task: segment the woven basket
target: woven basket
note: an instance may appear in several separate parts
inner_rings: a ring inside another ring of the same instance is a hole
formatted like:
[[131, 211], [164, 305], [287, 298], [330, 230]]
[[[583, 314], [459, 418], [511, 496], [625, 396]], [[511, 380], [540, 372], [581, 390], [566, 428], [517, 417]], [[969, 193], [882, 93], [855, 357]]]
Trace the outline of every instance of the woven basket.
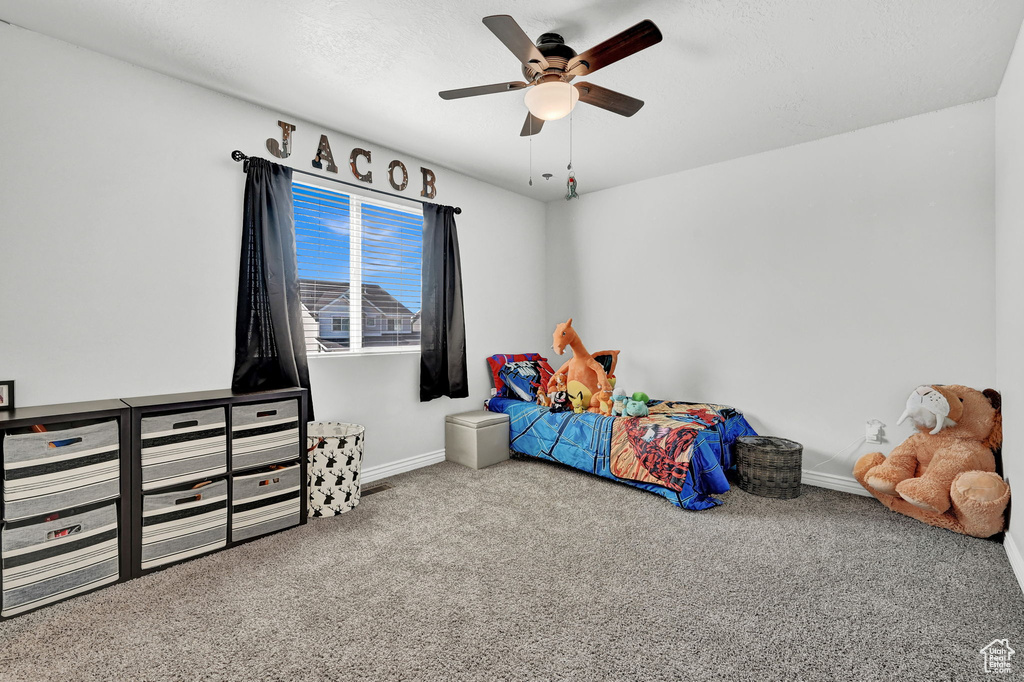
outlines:
[[749, 493], [770, 498], [789, 499], [798, 497], [800, 493], [802, 461], [802, 444], [782, 438], [757, 436], [744, 436], [736, 439], [735, 449], [740, 488]]

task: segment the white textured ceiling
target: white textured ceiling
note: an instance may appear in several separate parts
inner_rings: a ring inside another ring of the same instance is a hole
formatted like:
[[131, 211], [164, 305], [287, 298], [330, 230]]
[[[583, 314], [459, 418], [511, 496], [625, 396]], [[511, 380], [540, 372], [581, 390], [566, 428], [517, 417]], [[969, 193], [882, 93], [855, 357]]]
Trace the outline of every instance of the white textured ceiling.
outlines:
[[[0, 19], [54, 37], [405, 152], [532, 197], [548, 201], [565, 193], [569, 119], [548, 123], [533, 142], [534, 187], [528, 187], [529, 142], [518, 136], [526, 113], [522, 91], [451, 101], [440, 100], [437, 91], [521, 79], [519, 63], [480, 21], [488, 14], [511, 14], [531, 38], [555, 30], [579, 53], [643, 19], [652, 19], [666, 36], [663, 42], [587, 77], [590, 82], [645, 100], [647, 105], [631, 119], [581, 104], [573, 115], [574, 161], [581, 193], [782, 147], [995, 95], [1024, 14], [1024, 0], [679, 0], [506, 0], [502, 1], [347, 0], [88, 0], [0, 0]], [[539, 178], [545, 171], [555, 175], [549, 183]]]

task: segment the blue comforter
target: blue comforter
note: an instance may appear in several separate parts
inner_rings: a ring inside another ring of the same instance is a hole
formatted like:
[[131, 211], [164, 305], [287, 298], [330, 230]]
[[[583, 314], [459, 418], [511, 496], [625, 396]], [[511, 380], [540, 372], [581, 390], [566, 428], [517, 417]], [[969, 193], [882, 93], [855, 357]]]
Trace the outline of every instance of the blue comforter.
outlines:
[[[651, 401], [652, 415], [649, 428], [646, 418], [605, 417], [595, 413], [553, 412], [534, 403], [494, 396], [488, 402], [488, 410], [509, 414], [511, 449], [515, 452], [556, 462], [661, 495], [677, 506], [692, 510], [707, 509], [723, 503], [711, 495], [727, 492], [730, 488], [725, 473], [732, 465], [732, 444], [738, 436], [757, 435], [739, 412], [729, 407], [716, 405]], [[653, 472], [657, 470], [644, 450], [652, 438], [630, 437], [645, 430], [648, 436], [657, 435], [661, 442], [679, 443], [686, 451], [660, 451], [661, 460], [687, 461], [670, 474], [665, 474], [665, 484], [659, 484], [639, 462], [645, 462]], [[644, 474], [627, 476], [623, 473], [622, 458], [624, 448], [637, 451], [633, 468]], [[653, 416], [659, 413], [658, 424], [677, 422], [685, 438], [665, 438], [665, 427], [657, 425]], [[617, 444], [613, 462], [613, 434]]]

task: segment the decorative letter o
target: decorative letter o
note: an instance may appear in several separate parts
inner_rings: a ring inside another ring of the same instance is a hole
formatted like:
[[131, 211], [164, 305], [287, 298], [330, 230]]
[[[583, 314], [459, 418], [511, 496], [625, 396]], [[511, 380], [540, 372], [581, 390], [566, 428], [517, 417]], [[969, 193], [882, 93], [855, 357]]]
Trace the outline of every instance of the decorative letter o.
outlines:
[[[402, 191], [407, 188], [408, 180], [408, 173], [405, 165], [399, 160], [394, 160], [389, 164], [388, 171], [388, 176], [389, 182], [394, 189], [398, 191]], [[397, 185], [394, 179], [394, 171], [396, 168], [400, 168], [403, 174], [401, 183]]]

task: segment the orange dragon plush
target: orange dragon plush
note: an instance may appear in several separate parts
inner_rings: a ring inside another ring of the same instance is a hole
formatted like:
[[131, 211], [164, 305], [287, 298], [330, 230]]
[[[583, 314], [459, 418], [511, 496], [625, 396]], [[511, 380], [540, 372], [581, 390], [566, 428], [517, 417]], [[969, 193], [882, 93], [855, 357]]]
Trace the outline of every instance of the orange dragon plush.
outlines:
[[865, 455], [855, 464], [854, 473], [857, 480], [882, 503], [893, 510], [932, 525], [977, 537], [988, 537], [1003, 530], [1005, 509], [1010, 497], [1009, 485], [997, 474], [993, 451], [999, 449], [1002, 439], [1000, 397], [992, 388], [982, 392], [959, 385], [920, 386], [910, 397], [900, 423], [910, 418], [920, 430], [891, 451], [888, 458], [877, 452]]
[[[602, 351], [592, 354], [587, 351], [572, 326], [572, 317], [565, 322], [557, 325], [553, 334], [553, 350], [561, 356], [567, 346], [571, 348], [573, 355], [563, 366], [556, 371], [549, 382], [550, 387], [557, 376], [566, 377], [568, 395], [577, 399], [584, 408], [595, 408], [600, 411], [599, 391], [611, 391], [614, 387], [614, 372], [619, 351]], [[594, 359], [601, 356], [611, 356], [610, 367], [607, 372], [602, 364]]]
[[597, 412], [605, 416], [612, 416], [613, 398], [612, 390], [600, 390], [594, 394], [594, 399], [598, 403], [598, 407], [591, 407], [590, 412]]

